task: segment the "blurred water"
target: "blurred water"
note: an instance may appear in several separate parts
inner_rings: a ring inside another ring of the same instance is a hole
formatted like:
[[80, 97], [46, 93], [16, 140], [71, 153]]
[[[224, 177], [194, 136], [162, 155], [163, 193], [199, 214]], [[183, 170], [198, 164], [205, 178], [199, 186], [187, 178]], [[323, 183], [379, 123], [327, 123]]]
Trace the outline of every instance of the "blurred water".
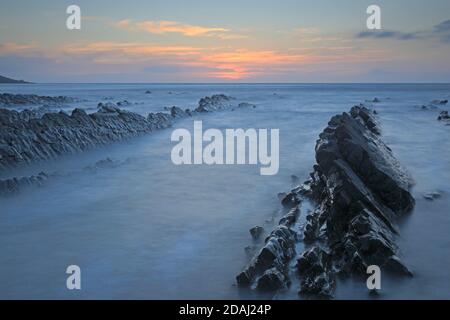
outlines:
[[[291, 188], [290, 174], [306, 179], [314, 162], [314, 142], [332, 115], [348, 110], [352, 105], [377, 97], [383, 102], [373, 105], [379, 111], [385, 140], [403, 164], [410, 170], [416, 181], [413, 192], [417, 200], [416, 210], [401, 223], [400, 247], [404, 259], [416, 274], [413, 279], [391, 279], [383, 277], [381, 298], [450, 298], [450, 272], [446, 269], [450, 264], [450, 186], [450, 155], [449, 128], [436, 120], [438, 111], [420, 111], [420, 106], [436, 99], [449, 99], [450, 85], [350, 85], [313, 84], [255, 85], [76, 84], [28, 85], [1, 85], [0, 92], [29, 93], [44, 95], [67, 95], [83, 100], [63, 108], [68, 110], [80, 106], [94, 111], [98, 102], [127, 100], [133, 103], [128, 109], [144, 114], [175, 105], [184, 108], [194, 108], [201, 97], [217, 93], [232, 95], [239, 100], [256, 104], [258, 108], [214, 113], [202, 116], [204, 128], [280, 128], [280, 170], [277, 176], [259, 176], [259, 166], [174, 166], [170, 159], [172, 129], [183, 127], [192, 130], [194, 118], [180, 120], [173, 128], [80, 154], [1, 173], [1, 177], [34, 174], [42, 170], [70, 175], [55, 179], [45, 188], [28, 191], [17, 197], [0, 200], [0, 298], [134, 298], [173, 299], [261, 298], [252, 293], [240, 291], [234, 286], [234, 277], [249, 260], [243, 247], [254, 244], [247, 229], [262, 224], [268, 232], [274, 224], [265, 222], [276, 214], [279, 207], [277, 193]], [[364, 299], [368, 297], [364, 282], [348, 280], [338, 284], [337, 298]], [[65, 288], [66, 266], [78, 264], [82, 271], [82, 291], [70, 291]], [[120, 162], [120, 166], [89, 172], [81, 169], [107, 157]], [[434, 190], [443, 190], [443, 197], [433, 202], [423, 200], [422, 193]], [[292, 289], [278, 295], [280, 299], [297, 298], [295, 283]]]

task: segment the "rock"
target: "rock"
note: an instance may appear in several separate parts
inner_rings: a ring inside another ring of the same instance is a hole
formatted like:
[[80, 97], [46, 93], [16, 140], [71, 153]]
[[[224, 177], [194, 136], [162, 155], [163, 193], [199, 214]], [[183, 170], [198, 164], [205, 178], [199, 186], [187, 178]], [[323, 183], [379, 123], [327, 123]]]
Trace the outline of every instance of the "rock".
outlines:
[[244, 102], [243, 103], [239, 103], [238, 106], [238, 108], [256, 108], [256, 105]]
[[31, 187], [39, 187], [43, 186], [46, 181], [47, 181], [49, 177], [45, 172], [38, 173], [40, 174], [27, 177], [15, 178], [17, 177], [4, 180], [0, 180], [0, 197], [6, 197], [16, 195], [24, 189]]
[[294, 184], [299, 182], [300, 181], [299, 177], [295, 175], [291, 175], [291, 182], [294, 183]]
[[198, 106], [195, 110], [197, 112], [208, 112], [215, 111], [223, 109], [230, 108], [233, 106], [231, 102], [234, 99], [230, 97], [222, 94], [218, 94], [210, 97], [205, 97], [201, 99], [200, 100]]
[[[279, 224], [270, 234], [265, 240], [265, 244], [261, 250], [254, 256], [249, 264], [236, 278], [238, 286], [250, 287], [254, 286], [267, 289], [285, 287], [290, 283], [287, 274], [288, 263], [295, 255], [296, 233], [290, 228], [298, 218], [300, 211], [297, 206], [283, 216]], [[283, 286], [279, 285], [279, 282], [284, 282]]]
[[314, 247], [306, 251], [298, 258], [296, 267], [301, 278], [300, 289], [299, 294], [314, 295], [321, 297], [328, 298], [332, 297], [335, 286], [335, 277], [333, 272], [331, 272], [332, 265], [331, 260], [331, 256], [324, 250], [318, 246], [314, 246]]
[[[159, 129], [170, 127], [175, 119], [190, 116], [197, 111], [183, 110], [177, 107], [171, 107], [170, 114], [164, 113], [150, 113], [147, 117], [121, 109], [116, 104], [109, 102], [99, 102], [98, 111], [89, 115], [82, 109], [74, 109], [70, 115], [63, 112], [56, 113], [48, 112], [43, 115], [26, 110], [21, 112], [5, 109], [0, 109], [0, 170], [32, 162], [38, 160], [46, 160], [64, 154], [80, 152], [95, 147], [141, 135]], [[224, 101], [232, 99], [222, 95], [210, 97], [205, 97], [200, 109], [212, 111], [224, 105]], [[31, 95], [31, 99], [28, 95], [26, 101], [42, 100], [49, 101], [69, 101], [64, 97], [42, 97]], [[12, 99], [18, 103], [20, 99], [16, 97], [11, 98], [9, 94], [3, 94], [0, 98], [8, 102]], [[120, 105], [128, 105], [129, 101], [123, 100]]]
[[432, 104], [445, 105], [448, 103], [448, 100], [434, 100], [433, 99]]
[[30, 94], [16, 94], [4, 93], [0, 95], [0, 105], [7, 106], [30, 105], [60, 105], [74, 102], [77, 100], [71, 97], [61, 96], [57, 96], [53, 97], [49, 96], [41, 96]]
[[286, 214], [280, 219], [279, 224], [280, 225], [284, 225], [288, 227], [292, 226], [294, 224], [298, 217], [300, 213], [298, 206], [295, 206]]
[[440, 192], [434, 191], [433, 192], [429, 192], [423, 195], [423, 197], [427, 200], [432, 201], [436, 199], [438, 199], [442, 197], [442, 194]]
[[120, 101], [115, 104], [120, 107], [132, 105], [133, 104], [126, 100], [122, 100], [124, 101]]
[[297, 206], [300, 202], [299, 198], [298, 197], [295, 193], [292, 192], [288, 194], [281, 200], [282, 205], [287, 208], [291, 208]]
[[144, 93], [146, 94], [150, 94], [153, 93], [149, 90], [148, 90]]
[[275, 291], [279, 289], [286, 288], [289, 283], [286, 279], [285, 275], [276, 268], [272, 268], [265, 271], [262, 276], [258, 277], [256, 281], [256, 289], [262, 291]]
[[386, 262], [384, 265], [386, 269], [392, 272], [400, 274], [400, 275], [413, 276], [412, 270], [411, 272], [396, 255], [392, 255]]
[[246, 246], [244, 249], [246, 254], [250, 256], [253, 256], [256, 250], [256, 247], [254, 246]]
[[278, 192], [277, 196], [280, 201], [282, 201], [287, 195], [287, 193], [283, 192], [279, 193]]
[[439, 121], [450, 120], [450, 114], [449, 116], [448, 111], [442, 111], [438, 117], [438, 119]]
[[287, 262], [295, 256], [295, 239], [294, 232], [284, 225], [274, 229], [266, 239], [264, 247], [259, 251], [249, 264], [236, 278], [237, 282], [239, 286], [251, 286], [254, 281], [266, 271], [274, 267], [280, 272], [284, 273]]
[[410, 274], [409, 270], [398, 258], [395, 240], [398, 230], [395, 223], [398, 217], [411, 210], [414, 206], [415, 202], [409, 190], [413, 182], [407, 171], [399, 163], [388, 146], [382, 141], [377, 119], [372, 111], [362, 106], [355, 106], [347, 113], [332, 117], [316, 144], [316, 164], [310, 180], [290, 193], [298, 198], [306, 195], [316, 202], [316, 208], [307, 216], [304, 231], [304, 242], [312, 244], [312, 249], [307, 250], [299, 260], [298, 267], [301, 280], [301, 293], [327, 296], [331, 295], [335, 284], [335, 274], [349, 275], [354, 274], [364, 274], [368, 265], [377, 265], [388, 270], [403, 274]]
[[259, 239], [259, 238], [264, 231], [264, 228], [259, 226], [252, 227], [249, 231], [253, 239]]

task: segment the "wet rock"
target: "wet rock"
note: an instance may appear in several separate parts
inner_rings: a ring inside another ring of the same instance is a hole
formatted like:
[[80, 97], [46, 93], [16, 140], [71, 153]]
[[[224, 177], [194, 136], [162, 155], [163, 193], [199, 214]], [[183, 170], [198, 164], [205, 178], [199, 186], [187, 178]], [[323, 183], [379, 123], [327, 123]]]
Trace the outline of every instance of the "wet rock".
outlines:
[[279, 220], [279, 225], [284, 225], [288, 227], [289, 227], [293, 225], [297, 219], [300, 213], [298, 206], [296, 206], [293, 208]]
[[132, 105], [133, 104], [126, 100], [122, 100], [124, 101], [120, 101], [115, 104], [120, 107]]
[[256, 281], [256, 289], [262, 291], [275, 291], [284, 288], [286, 288], [289, 283], [286, 278], [285, 275], [276, 268], [272, 268], [265, 271], [262, 276], [258, 277]]
[[259, 238], [264, 231], [264, 228], [259, 226], [252, 227], [249, 231], [253, 239], [259, 239]]
[[442, 111], [438, 117], [438, 120], [441, 121], [450, 120], [450, 114], [449, 116], [448, 111]]
[[239, 103], [238, 106], [238, 108], [256, 108], [256, 105], [244, 102], [243, 103]]
[[[236, 278], [238, 285], [243, 286], [269, 289], [270, 288], [279, 288], [287, 286], [290, 282], [287, 274], [288, 263], [295, 255], [296, 233], [290, 228], [298, 218], [300, 211], [298, 207], [291, 210], [282, 217], [279, 224], [270, 234], [266, 239], [263, 247], [252, 259], [249, 264]], [[279, 285], [279, 281], [283, 282], [283, 286]]]
[[209, 97], [205, 97], [199, 100], [198, 107], [194, 110], [197, 112], [208, 112], [215, 111], [232, 107], [233, 106], [232, 102], [233, 98], [225, 95], [223, 94], [219, 94]]
[[183, 110], [181, 108], [174, 106], [169, 109], [170, 111], [171, 116], [174, 118], [183, 118], [188, 117], [192, 115], [189, 109]]
[[280, 201], [282, 201], [287, 195], [287, 193], [283, 192], [279, 193], [278, 192], [277, 196]]
[[434, 105], [422, 105], [421, 109], [424, 110], [438, 110], [438, 107]]
[[16, 94], [4, 93], [0, 95], [0, 106], [7, 106], [30, 105], [41, 105], [45, 104], [50, 105], [60, 105], [74, 102], [77, 100], [71, 97], [61, 96], [40, 96], [32, 94]]
[[441, 193], [437, 191], [432, 191], [434, 192], [429, 192], [423, 195], [423, 197], [427, 200], [432, 201], [436, 199], [438, 199], [442, 197], [442, 195]]
[[300, 199], [298, 197], [296, 193], [290, 192], [290, 193], [283, 197], [281, 201], [282, 205], [287, 208], [291, 208], [296, 206], [300, 203]]
[[30, 187], [39, 187], [43, 186], [46, 181], [47, 181], [49, 177], [46, 173], [42, 172], [37, 175], [33, 175], [28, 177], [15, 178], [17, 177], [3, 180], [0, 180], [0, 197], [5, 197], [12, 196], [17, 194], [23, 190]]
[[153, 93], [149, 90], [145, 91], [145, 94], [149, 94]]
[[448, 103], [448, 100], [434, 100], [433, 99], [432, 104], [445, 105]]
[[99, 108], [97, 112], [90, 114], [81, 109], [75, 109], [70, 116], [62, 112], [56, 113], [46, 113], [40, 118], [32, 118], [24, 121], [18, 112], [0, 108], [0, 169], [8, 168], [38, 160], [50, 159], [62, 154], [79, 152], [93, 147], [128, 138], [152, 131], [155, 127], [165, 127], [171, 124], [171, 116], [167, 116], [146, 118], [138, 114], [122, 110], [116, 107], [103, 104]]
[[236, 278], [237, 282], [239, 286], [251, 286], [254, 281], [266, 271], [272, 268], [277, 268], [278, 271], [284, 273], [286, 272], [285, 268], [288, 261], [294, 257], [295, 253], [295, 237], [294, 232], [284, 225], [277, 226], [266, 239], [263, 247], [255, 256], [250, 263]]
[[384, 265], [385, 268], [390, 271], [396, 273], [401, 274], [399, 275], [413, 276], [413, 274], [411, 270], [405, 265], [403, 263], [396, 255], [392, 255], [386, 262]]
[[297, 268], [298, 272], [301, 277], [300, 289], [299, 294], [314, 295], [321, 297], [328, 298], [332, 297], [335, 286], [335, 275], [331, 270], [332, 266], [331, 257], [326, 251], [318, 246], [314, 246], [314, 247], [304, 252], [297, 260]]
[[244, 249], [246, 254], [250, 256], [253, 256], [256, 250], [256, 247], [254, 246], [246, 246]]
[[[190, 116], [194, 113], [204, 111], [197, 111], [183, 110], [177, 107], [172, 107], [169, 113], [151, 113], [146, 117], [139, 114], [121, 109], [115, 104], [111, 102], [100, 102], [96, 113], [87, 114], [83, 109], [74, 109], [70, 115], [63, 112], [49, 112], [42, 115], [25, 110], [21, 112], [5, 109], [0, 109], [0, 170], [7, 168], [29, 163], [33, 161], [50, 159], [63, 154], [80, 152], [98, 146], [130, 138], [159, 129], [170, 127], [175, 119]], [[205, 97], [197, 109], [211, 111], [225, 107], [225, 103], [232, 99], [223, 95], [218, 95], [211, 97]], [[68, 101], [63, 97], [57, 97], [56, 101]], [[121, 104], [128, 104], [125, 99]], [[8, 101], [3, 94], [3, 100]]]
[[302, 287], [301, 294], [331, 295], [335, 284], [334, 278], [337, 273], [344, 275], [364, 274], [368, 265], [375, 265], [402, 274], [409, 274], [409, 270], [398, 258], [398, 250], [395, 241], [398, 230], [395, 223], [396, 219], [413, 208], [415, 202], [409, 191], [413, 181], [407, 172], [393, 155], [392, 151], [381, 139], [380, 130], [374, 112], [362, 106], [355, 106], [350, 112], [332, 117], [328, 125], [320, 135], [316, 145], [316, 164], [310, 180], [301, 187], [295, 189], [290, 192], [300, 197], [306, 195], [317, 203], [316, 208], [307, 216], [304, 231], [304, 241], [314, 247], [303, 254], [298, 264]]

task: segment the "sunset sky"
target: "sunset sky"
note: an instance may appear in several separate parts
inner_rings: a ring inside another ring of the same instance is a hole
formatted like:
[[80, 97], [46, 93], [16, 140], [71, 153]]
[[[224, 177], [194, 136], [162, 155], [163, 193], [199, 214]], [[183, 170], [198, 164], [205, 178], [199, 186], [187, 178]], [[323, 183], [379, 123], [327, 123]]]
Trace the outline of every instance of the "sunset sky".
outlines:
[[[258, 0], [223, 1], [207, 0], [177, 1], [173, 0], [121, 1], [0, 1], [0, 75], [37, 82], [450, 82], [450, 0], [399, 0], [381, 1], [347, 0], [340, 1]], [[371, 4], [379, 4], [382, 15], [382, 30], [372, 32], [366, 28], [366, 8]], [[68, 30], [65, 25], [67, 16], [66, 7], [74, 3], [81, 7], [82, 21], [81, 30]]]

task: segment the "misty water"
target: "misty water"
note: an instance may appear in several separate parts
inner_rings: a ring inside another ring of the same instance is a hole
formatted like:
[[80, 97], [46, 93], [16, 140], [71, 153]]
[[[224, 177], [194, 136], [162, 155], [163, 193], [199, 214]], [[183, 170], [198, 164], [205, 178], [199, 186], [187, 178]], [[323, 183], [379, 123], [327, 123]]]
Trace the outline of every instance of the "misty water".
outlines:
[[[450, 85], [385, 85], [379, 84], [349, 85], [244, 85], [83, 84], [1, 85], [0, 92], [71, 96], [82, 100], [62, 108], [85, 107], [89, 113], [95, 111], [98, 102], [127, 100], [135, 104], [125, 108], [145, 115], [175, 105], [183, 108], [195, 108], [201, 97], [217, 93], [223, 93], [256, 105], [257, 109], [241, 109], [213, 113], [180, 120], [171, 128], [90, 151], [35, 164], [19, 169], [0, 172], [0, 178], [36, 174], [42, 171], [61, 174], [41, 188], [29, 190], [15, 197], [0, 200], [0, 298], [58, 298], [185, 299], [262, 298], [254, 293], [240, 290], [235, 286], [235, 277], [251, 259], [244, 249], [248, 245], [262, 246], [262, 240], [254, 243], [248, 231], [253, 226], [262, 225], [268, 233], [278, 220], [280, 205], [276, 194], [293, 188], [290, 176], [294, 174], [302, 180], [306, 179], [314, 163], [314, 143], [332, 115], [349, 110], [351, 106], [378, 97], [381, 103], [366, 103], [379, 111], [384, 140], [393, 150], [395, 155], [411, 173], [416, 183], [413, 189], [416, 208], [400, 222], [400, 234], [398, 242], [403, 260], [414, 272], [414, 278], [391, 278], [383, 276], [380, 298], [390, 299], [409, 298], [450, 298], [450, 127], [437, 121], [438, 111], [420, 109], [434, 99], [449, 99]], [[280, 170], [276, 176], [260, 176], [259, 166], [247, 165], [210, 166], [204, 165], [174, 166], [170, 157], [172, 146], [170, 135], [175, 128], [193, 129], [193, 120], [202, 120], [204, 128], [280, 128]], [[338, 299], [370, 299], [364, 280], [339, 280], [336, 293]], [[82, 290], [66, 290], [66, 266], [79, 265], [82, 271]], [[275, 299], [298, 299], [298, 283], [294, 277], [291, 289], [276, 295]], [[107, 157], [118, 164], [111, 168], [89, 170], [83, 169]], [[423, 193], [440, 190], [442, 197], [431, 202], [424, 199]], [[306, 208], [301, 209], [304, 218]]]

